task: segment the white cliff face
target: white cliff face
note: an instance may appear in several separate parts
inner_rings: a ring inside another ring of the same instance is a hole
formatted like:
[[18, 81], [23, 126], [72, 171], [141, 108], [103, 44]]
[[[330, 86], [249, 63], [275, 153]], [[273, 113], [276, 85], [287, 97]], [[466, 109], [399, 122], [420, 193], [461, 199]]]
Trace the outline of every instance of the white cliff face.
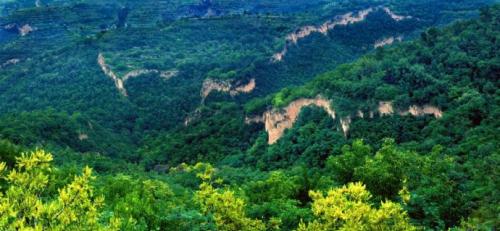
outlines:
[[265, 129], [268, 133], [268, 143], [271, 144], [275, 143], [284, 134], [285, 130], [291, 128], [297, 119], [299, 115], [301, 110], [305, 107], [314, 105], [322, 108], [335, 120], [335, 112], [331, 106], [330, 101], [327, 100], [321, 97], [318, 97], [314, 99], [300, 99], [296, 100], [291, 103], [286, 107], [282, 109], [274, 109], [266, 111], [261, 117], [246, 118], [246, 123], [264, 122], [265, 126]]
[[374, 8], [370, 8], [360, 11], [356, 13], [352, 12], [342, 15], [338, 16], [333, 20], [328, 21], [318, 26], [312, 26], [310, 25], [299, 28], [297, 31], [286, 36], [286, 43], [284, 47], [280, 52], [273, 54], [272, 59], [273, 62], [277, 62], [282, 61], [288, 50], [288, 46], [297, 44], [298, 41], [304, 38], [309, 36], [313, 33], [320, 33], [324, 35], [327, 35], [329, 31], [334, 29], [335, 27], [358, 23], [364, 21], [368, 15], [376, 10], [381, 9], [389, 15], [394, 21], [399, 21], [412, 18], [409, 16], [404, 16], [398, 15], [391, 11], [389, 8], [385, 7], [381, 8], [378, 7]]
[[443, 114], [443, 112], [438, 108], [434, 106], [428, 105], [421, 106], [413, 105], [409, 107], [410, 108], [406, 111], [400, 112], [401, 115], [405, 115], [409, 114], [413, 116], [433, 115], [436, 118], [441, 118]]
[[229, 92], [231, 88], [230, 82], [221, 80], [216, 80], [209, 78], [208, 78], [204, 80], [200, 94], [202, 98], [203, 99], [204, 99], [213, 91]]
[[85, 133], [79, 133], [78, 135], [78, 139], [81, 141], [86, 140], [89, 138], [87, 134]]
[[[289, 104], [288, 106], [282, 109], [272, 109], [264, 112], [262, 116], [252, 117], [248, 117], [245, 119], [245, 123], [264, 123], [266, 132], [268, 133], [268, 144], [274, 144], [282, 137], [286, 129], [292, 128], [299, 115], [302, 108], [314, 105], [324, 109], [331, 117], [332, 119], [336, 118], [335, 112], [329, 101], [319, 96], [314, 99], [298, 99]], [[439, 108], [429, 105], [420, 106], [416, 105], [412, 105], [406, 110], [398, 111], [398, 115], [408, 115], [417, 116], [432, 115], [436, 118], [442, 117], [442, 112]], [[380, 101], [376, 112], [369, 112], [371, 119], [375, 113], [377, 113], [382, 116], [394, 115], [395, 111], [390, 101]], [[347, 116], [339, 119], [340, 125], [344, 135], [348, 134], [352, 120], [352, 116]], [[364, 118], [365, 114], [359, 110], [356, 114], [356, 118]]]
[[[434, 106], [430, 105], [425, 105], [421, 106], [417, 105], [411, 105], [408, 109], [404, 110], [400, 110], [396, 113], [403, 116], [407, 115], [418, 116], [431, 115], [435, 117], [436, 118], [441, 118], [443, 114], [443, 112], [438, 108]], [[395, 113], [393, 106], [391, 101], [380, 101], [379, 104], [378, 110], [379, 114], [383, 116], [386, 115], [391, 115]]]
[[[208, 78], [204, 80], [202, 87], [200, 91], [200, 95], [202, 99], [202, 104], [206, 98], [212, 91], [216, 91], [228, 93], [233, 97], [237, 95], [242, 94], [250, 93], [254, 90], [256, 86], [256, 82], [253, 78], [248, 81], [248, 83], [241, 85], [233, 86], [230, 81], [219, 80]], [[186, 117], [184, 121], [184, 125], [187, 126], [200, 117], [201, 112], [199, 107], [192, 113]], [[251, 119], [246, 123], [257, 122], [264, 122], [262, 121], [254, 121]]]
[[20, 62], [22, 60], [15, 58], [14, 59], [10, 59], [6, 61], [1, 65], [0, 64], [0, 68], [2, 68], [12, 65], [14, 65]]
[[393, 106], [392, 107], [392, 102], [388, 101], [380, 101], [379, 104], [378, 109], [378, 113], [381, 115], [390, 115], [394, 113]]
[[24, 25], [17, 30], [19, 30], [19, 34], [22, 36], [26, 36], [27, 35], [35, 30], [36, 29], [32, 27], [28, 24], [26, 24]]
[[98, 59], [98, 63], [101, 68], [102, 71], [110, 78], [114, 81], [115, 85], [118, 90], [122, 95], [127, 96], [127, 93], [124, 87], [123, 80], [118, 77], [109, 67], [106, 63], [105, 60], [104, 56], [100, 53], [99, 52]]
[[98, 55], [98, 63], [102, 70], [107, 76], [113, 80], [118, 91], [124, 96], [129, 96], [125, 88], [125, 84], [128, 79], [134, 78], [142, 75], [154, 73], [155, 74], [159, 74], [163, 78], [167, 80], [177, 75], [179, 71], [175, 70], [161, 71], [154, 69], [145, 69], [133, 70], [125, 74], [123, 77], [119, 78], [111, 69], [106, 63], [104, 56], [100, 52]]
[[178, 75], [179, 71], [177, 70], [170, 70], [166, 71], [162, 71], [160, 74], [160, 78], [161, 77], [166, 80], [168, 80]]
[[237, 86], [234, 90], [229, 93], [234, 96], [235, 95], [242, 93], [249, 93], [253, 91], [255, 89], [256, 85], [255, 79], [251, 79], [248, 83], [243, 85]]
[[19, 26], [18, 24], [14, 23], [3, 26], [5, 27], [4, 28], [4, 29], [9, 30], [17, 30], [18, 34], [22, 36], [25, 36], [32, 32], [36, 30], [36, 28], [31, 26], [28, 24], [22, 25], [24, 26]]
[[232, 85], [230, 81], [218, 80], [208, 78], [204, 80], [200, 94], [203, 100], [213, 91], [227, 92], [228, 93], [233, 97], [239, 94], [252, 92], [255, 89], [256, 85], [255, 79], [252, 79], [247, 83], [243, 85], [235, 86]]
[[385, 46], [390, 45], [397, 41], [399, 42], [402, 41], [403, 38], [401, 36], [395, 37], [391, 36], [391, 37], [384, 38], [375, 42], [374, 47], [375, 48], [381, 47]]
[[337, 17], [336, 19], [326, 22], [321, 25], [317, 26], [305, 26], [300, 28], [295, 32], [287, 35], [286, 40], [286, 44], [284, 48], [279, 52], [273, 55], [272, 61], [281, 61], [286, 54], [288, 49], [288, 44], [296, 44], [299, 40], [309, 36], [313, 33], [321, 33], [325, 35], [329, 32], [328, 31], [333, 29], [337, 26], [346, 25], [363, 21], [369, 13], [373, 11], [373, 7], [359, 12], [355, 14], [351, 12]]
[[346, 116], [348, 117], [341, 118], [340, 121], [341, 127], [344, 134], [346, 136], [350, 128], [350, 123], [351, 125], [352, 120], [350, 116]]
[[413, 16], [408, 16], [398, 15], [396, 14], [391, 10], [387, 7], [383, 7], [382, 9], [394, 20], [396, 21], [400, 21], [408, 19], [411, 19], [412, 17]]

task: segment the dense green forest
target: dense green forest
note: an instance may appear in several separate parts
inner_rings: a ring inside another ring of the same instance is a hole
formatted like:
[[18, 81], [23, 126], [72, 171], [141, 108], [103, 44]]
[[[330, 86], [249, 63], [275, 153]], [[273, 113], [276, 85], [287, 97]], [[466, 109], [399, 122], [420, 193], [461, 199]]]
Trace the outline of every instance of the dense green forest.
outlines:
[[[166, 1], [144, 0], [67, 1], [53, 0], [0, 0], [0, 230], [497, 230], [500, 226], [500, 106], [500, 5], [496, 0], [411, 1], [379, 0], [361, 1], [323, 0], [293, 1], [271, 0], [242, 1], [180, 0]], [[319, 103], [297, 108], [297, 119], [291, 119], [289, 107], [314, 99], [325, 99], [327, 106]], [[276, 138], [272, 130], [290, 123]]]

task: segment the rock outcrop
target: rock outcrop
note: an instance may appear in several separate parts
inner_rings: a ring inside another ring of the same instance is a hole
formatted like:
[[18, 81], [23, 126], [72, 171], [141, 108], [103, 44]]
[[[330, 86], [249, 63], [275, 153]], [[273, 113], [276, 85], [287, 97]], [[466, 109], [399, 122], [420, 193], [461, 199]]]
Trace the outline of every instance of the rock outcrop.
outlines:
[[85, 133], [79, 133], [78, 135], [78, 139], [81, 141], [87, 140], [89, 138], [87, 134]]
[[149, 74], [157, 74], [166, 80], [170, 79], [178, 74], [178, 70], [173, 70], [161, 71], [154, 69], [145, 69], [133, 70], [127, 73], [121, 78], [116, 75], [106, 63], [104, 56], [99, 52], [97, 61], [103, 72], [110, 78], [114, 81], [116, 87], [120, 93], [124, 96], [129, 96], [125, 88], [125, 84], [128, 79], [134, 78], [142, 75]]
[[[313, 99], [298, 99], [292, 102], [286, 107], [282, 109], [272, 109], [264, 112], [262, 116], [248, 117], [244, 120], [247, 124], [254, 123], [264, 123], [266, 132], [268, 133], [268, 144], [273, 144], [279, 140], [283, 135], [286, 129], [292, 128], [299, 115], [302, 108], [313, 105], [322, 108], [330, 115], [333, 120], [337, 117], [330, 101], [320, 96]], [[400, 115], [408, 115], [417, 116], [432, 115], [436, 118], [442, 117], [442, 111], [437, 107], [429, 105], [420, 106], [416, 105], [412, 105], [406, 110], [396, 111]], [[393, 115], [395, 112], [391, 101], [380, 101], [376, 112], [370, 111], [369, 114], [372, 119], [375, 113], [377, 113], [382, 116]], [[340, 125], [345, 136], [349, 131], [352, 120], [352, 116], [347, 116], [339, 119]], [[362, 111], [358, 111], [354, 117], [364, 118], [365, 114]]]
[[384, 38], [375, 42], [374, 47], [375, 48], [382, 47], [388, 45], [390, 45], [397, 41], [402, 41], [402, 36], [395, 37], [391, 36], [391, 37]]
[[178, 70], [166, 70], [168, 71], [164, 71], [160, 73], [160, 77], [161, 77], [166, 80], [168, 80], [172, 78], [173, 77], [177, 76], [179, 72]]
[[[417, 116], [432, 115], [436, 118], [441, 118], [443, 114], [443, 112], [438, 108], [434, 106], [430, 105], [425, 105], [421, 106], [417, 105], [411, 105], [408, 109], [404, 110], [399, 110], [396, 112], [400, 115], [408, 115]], [[384, 115], [391, 115], [395, 113], [393, 106], [391, 101], [382, 101], [380, 102], [379, 103], [378, 110], [379, 114]]]
[[408, 19], [412, 19], [412, 16], [407, 16], [399, 15], [393, 12], [392, 10], [387, 7], [382, 7], [382, 8], [392, 19], [396, 21], [400, 21]]
[[286, 36], [286, 40], [284, 48], [280, 52], [273, 54], [271, 61], [276, 62], [282, 61], [288, 50], [290, 45], [295, 45], [299, 40], [309, 36], [313, 33], [320, 33], [324, 35], [327, 35], [329, 31], [334, 29], [335, 27], [358, 23], [364, 21], [369, 14], [377, 10], [381, 9], [389, 15], [394, 21], [399, 21], [412, 18], [411, 16], [404, 16], [398, 15], [393, 12], [387, 7], [375, 7], [359, 11], [358, 13], [351, 12], [335, 17], [335, 19], [326, 22], [318, 26], [314, 26], [310, 25], [301, 27], [294, 32]]
[[251, 79], [245, 84], [236, 84], [234, 87], [231, 81], [223, 80], [219, 80], [208, 78], [204, 80], [200, 94], [203, 100], [213, 91], [227, 92], [228, 93], [233, 97], [239, 94], [252, 92], [255, 89], [256, 85], [255, 79]]
[[12, 65], [14, 65], [20, 62], [20, 59], [14, 58], [15, 59], [10, 59], [6, 61], [2, 64], [1, 63], [0, 68], [2, 68]]
[[300, 99], [296, 100], [291, 103], [286, 107], [282, 109], [274, 109], [266, 111], [261, 117], [246, 118], [247, 123], [263, 122], [265, 125], [265, 129], [268, 133], [268, 143], [271, 144], [275, 143], [284, 134], [285, 130], [291, 128], [297, 119], [300, 112], [302, 108], [313, 105], [323, 108], [334, 120], [335, 118], [335, 112], [331, 106], [331, 102], [321, 97], [318, 97], [314, 99]]
[[5, 25], [3, 29], [7, 31], [12, 33], [16, 33], [22, 36], [25, 36], [32, 32], [36, 30], [37, 29], [33, 27], [28, 24], [23, 24], [25, 25], [21, 26], [16, 23], [12, 23], [12, 24]]

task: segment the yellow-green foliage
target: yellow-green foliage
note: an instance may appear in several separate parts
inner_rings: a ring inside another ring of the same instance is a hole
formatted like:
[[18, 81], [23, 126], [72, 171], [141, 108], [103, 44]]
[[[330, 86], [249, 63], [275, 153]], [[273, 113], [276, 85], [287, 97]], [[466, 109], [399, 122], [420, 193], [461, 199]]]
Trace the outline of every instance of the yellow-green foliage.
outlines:
[[99, 221], [100, 214], [99, 210], [103, 205], [103, 198], [94, 195], [93, 188], [89, 183], [93, 178], [91, 169], [87, 167], [83, 169], [83, 175], [75, 177], [73, 181], [64, 187], [58, 190], [59, 194], [53, 197], [49, 196], [42, 197], [46, 189], [54, 182], [50, 182], [51, 174], [54, 170], [51, 164], [53, 158], [51, 154], [41, 150], [37, 150], [28, 154], [23, 154], [17, 159], [16, 168], [8, 171], [5, 163], [0, 163], [0, 177], [7, 182], [5, 187], [0, 194], [0, 230], [117, 230], [119, 225], [119, 221], [113, 218], [110, 226], [104, 226]]
[[310, 195], [313, 200], [312, 209], [314, 214], [317, 218], [313, 221], [306, 224], [301, 222], [298, 229], [299, 231], [314, 230], [369, 230], [416, 230], [416, 228], [409, 223], [409, 219], [406, 213], [399, 204], [390, 201], [382, 202], [379, 208], [373, 207], [369, 202], [371, 195], [361, 183], [351, 183], [341, 188], [333, 189], [329, 190], [325, 197], [322, 192], [311, 191]]
[[248, 218], [245, 213], [245, 201], [235, 196], [233, 191], [227, 190], [220, 190], [213, 187], [212, 182], [212, 177], [214, 172], [214, 168], [208, 164], [197, 164], [193, 169], [203, 169], [203, 171], [196, 176], [203, 180], [198, 191], [196, 193], [196, 199], [201, 206], [202, 212], [206, 215], [213, 215], [217, 229], [223, 231], [232, 231], [236, 230], [249, 231], [266, 230], [266, 225], [260, 220]]

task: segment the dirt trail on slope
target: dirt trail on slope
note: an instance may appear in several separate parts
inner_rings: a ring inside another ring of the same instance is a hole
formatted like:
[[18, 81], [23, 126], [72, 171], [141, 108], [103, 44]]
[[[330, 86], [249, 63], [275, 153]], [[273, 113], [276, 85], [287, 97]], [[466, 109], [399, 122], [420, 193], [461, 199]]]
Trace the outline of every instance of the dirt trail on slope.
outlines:
[[161, 71], [154, 69], [145, 69], [133, 70], [127, 73], [121, 78], [116, 75], [106, 63], [104, 56], [100, 52], [98, 55], [98, 63], [104, 73], [110, 78], [114, 81], [116, 87], [120, 93], [124, 96], [129, 96], [125, 88], [125, 82], [129, 79], [137, 77], [142, 75], [154, 73], [154, 74], [158, 74], [163, 78], [167, 80], [177, 75], [179, 71], [175, 70]]
[[[282, 137], [286, 129], [292, 128], [299, 115], [302, 108], [314, 105], [324, 109], [331, 117], [332, 119], [336, 118], [335, 112], [331, 105], [330, 101], [319, 96], [313, 99], [308, 99], [304, 98], [298, 99], [292, 102], [286, 107], [282, 109], [272, 109], [264, 112], [262, 116], [248, 117], [245, 119], [245, 123], [264, 123], [266, 132], [268, 133], [268, 144], [274, 144]], [[436, 118], [442, 117], [443, 112], [437, 107], [429, 105], [420, 106], [416, 105], [412, 105], [407, 110], [403, 110], [396, 112], [400, 115], [408, 115], [417, 116], [432, 115]], [[393, 115], [395, 112], [391, 101], [380, 101], [376, 112], [370, 111], [369, 114], [372, 119], [375, 112], [382, 116]], [[342, 130], [345, 136], [349, 131], [352, 120], [352, 116], [347, 116], [339, 119]], [[356, 115], [359, 118], [364, 118], [364, 114], [362, 111], [358, 111]]]
[[301, 27], [294, 32], [286, 36], [286, 40], [284, 48], [280, 52], [273, 54], [271, 61], [276, 62], [282, 61], [284, 57], [287, 54], [289, 45], [295, 45], [299, 40], [309, 36], [313, 33], [320, 33], [327, 36], [328, 31], [333, 29], [338, 26], [343, 26], [358, 23], [364, 21], [368, 15], [376, 10], [382, 9], [387, 14], [395, 21], [399, 21], [412, 18], [411, 16], [404, 16], [398, 15], [393, 12], [387, 7], [376, 7], [358, 11], [357, 13], [351, 12], [338, 16], [333, 20], [328, 21], [318, 26], [314, 26], [310, 25]]

